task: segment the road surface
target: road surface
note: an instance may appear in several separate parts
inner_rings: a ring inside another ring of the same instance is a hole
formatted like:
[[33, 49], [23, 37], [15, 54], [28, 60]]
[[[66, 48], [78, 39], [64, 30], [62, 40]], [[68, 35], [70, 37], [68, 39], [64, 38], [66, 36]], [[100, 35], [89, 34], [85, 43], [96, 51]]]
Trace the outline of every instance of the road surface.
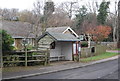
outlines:
[[96, 64], [85, 67], [75, 69], [63, 71], [58, 72], [54, 73], [47, 74], [36, 76], [24, 78], [22, 79], [118, 79], [118, 60], [112, 60], [114, 61], [103, 62], [105, 63]]

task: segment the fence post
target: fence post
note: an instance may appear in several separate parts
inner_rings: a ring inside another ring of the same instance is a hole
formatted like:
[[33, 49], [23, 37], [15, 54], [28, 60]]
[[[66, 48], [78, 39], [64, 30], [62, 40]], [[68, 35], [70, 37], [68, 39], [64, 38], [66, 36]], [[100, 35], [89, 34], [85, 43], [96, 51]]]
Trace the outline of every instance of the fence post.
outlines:
[[47, 61], [49, 65], [50, 63], [50, 52], [48, 48], [47, 50]]
[[25, 45], [25, 65], [27, 68], [27, 47]]
[[44, 64], [46, 67], [47, 63], [47, 50], [45, 53], [45, 62]]
[[0, 66], [1, 70], [4, 66], [3, 67], [4, 64], [3, 59], [3, 55], [1, 55], [0, 61], [1, 61]]

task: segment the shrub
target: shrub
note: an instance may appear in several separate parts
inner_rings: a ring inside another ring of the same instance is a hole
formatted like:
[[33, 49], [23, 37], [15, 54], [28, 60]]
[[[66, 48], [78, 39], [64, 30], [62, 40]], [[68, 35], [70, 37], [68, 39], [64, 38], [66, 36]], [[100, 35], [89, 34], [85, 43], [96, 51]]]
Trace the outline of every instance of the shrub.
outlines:
[[14, 41], [11, 36], [7, 33], [8, 32], [4, 30], [0, 30], [0, 34], [2, 37], [2, 51], [3, 53], [9, 51], [13, 50], [14, 47], [12, 46], [14, 42]]
[[81, 45], [81, 47], [88, 47], [88, 43], [86, 42], [82, 42]]
[[27, 50], [32, 50], [33, 48], [33, 46], [31, 45], [27, 45]]

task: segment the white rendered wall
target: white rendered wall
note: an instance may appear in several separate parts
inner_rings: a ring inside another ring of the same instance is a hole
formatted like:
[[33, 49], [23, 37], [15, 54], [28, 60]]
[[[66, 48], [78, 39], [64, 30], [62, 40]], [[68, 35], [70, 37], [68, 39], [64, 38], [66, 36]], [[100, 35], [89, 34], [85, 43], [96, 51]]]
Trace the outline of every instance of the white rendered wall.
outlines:
[[[72, 42], [56, 42], [55, 45], [55, 49], [50, 49], [50, 57], [55, 57], [63, 55], [65, 56], [65, 60], [72, 60]], [[52, 59], [51, 60], [51, 61], [56, 60], [58, 59], [56, 58], [57, 59], [54, 58]]]
[[62, 55], [66, 56], [65, 57], [65, 60], [72, 60], [72, 42], [63, 42], [61, 43], [62, 47], [61, 49], [62, 51]]
[[[62, 55], [61, 54], [61, 43], [59, 42], [55, 42], [55, 49], [50, 49], [50, 57], [54, 57]], [[54, 60], [55, 60], [55, 59], [51, 59], [51, 61]], [[56, 59], [57, 60], [57, 57]]]

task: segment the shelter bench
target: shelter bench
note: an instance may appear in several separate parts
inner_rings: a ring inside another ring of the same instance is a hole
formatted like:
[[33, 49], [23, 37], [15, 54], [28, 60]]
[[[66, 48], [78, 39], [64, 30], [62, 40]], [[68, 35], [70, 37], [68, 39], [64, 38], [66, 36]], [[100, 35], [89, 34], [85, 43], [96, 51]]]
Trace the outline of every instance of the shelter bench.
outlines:
[[49, 58], [52, 59], [53, 61], [53, 59], [58, 61], [63, 60], [65, 60], [65, 56], [64, 55], [61, 55], [57, 56], [53, 56]]

